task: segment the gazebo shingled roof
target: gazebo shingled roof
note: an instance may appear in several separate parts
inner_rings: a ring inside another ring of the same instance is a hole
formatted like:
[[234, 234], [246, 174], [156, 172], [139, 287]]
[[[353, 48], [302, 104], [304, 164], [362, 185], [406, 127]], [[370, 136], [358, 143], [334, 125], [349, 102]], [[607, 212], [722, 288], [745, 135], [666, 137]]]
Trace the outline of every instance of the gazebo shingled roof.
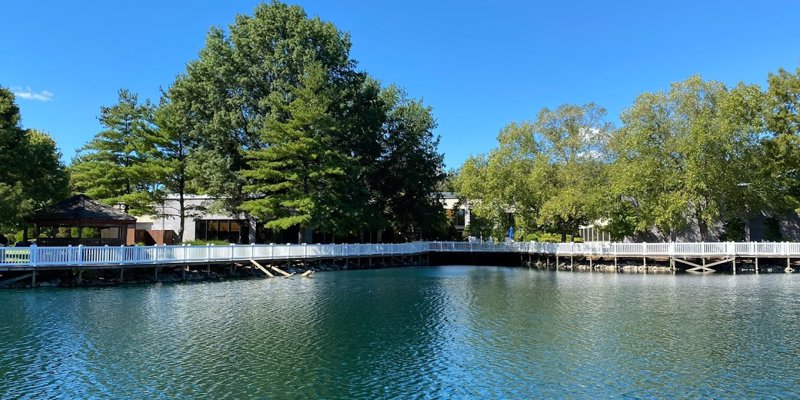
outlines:
[[38, 225], [53, 226], [59, 225], [78, 226], [113, 226], [134, 224], [137, 219], [113, 208], [102, 204], [91, 198], [83, 194], [78, 194], [37, 212], [28, 220]]

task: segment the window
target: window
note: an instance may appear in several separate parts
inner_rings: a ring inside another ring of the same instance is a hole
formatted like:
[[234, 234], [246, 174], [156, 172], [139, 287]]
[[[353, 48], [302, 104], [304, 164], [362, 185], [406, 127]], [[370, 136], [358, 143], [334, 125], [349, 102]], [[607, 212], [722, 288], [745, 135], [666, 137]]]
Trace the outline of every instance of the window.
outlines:
[[466, 210], [462, 209], [458, 209], [456, 212], [455, 221], [455, 225], [458, 226], [465, 226], [465, 222]]
[[195, 236], [197, 240], [212, 241], [225, 241], [231, 243], [249, 243], [249, 225], [247, 221], [231, 220], [197, 220], [195, 224]]

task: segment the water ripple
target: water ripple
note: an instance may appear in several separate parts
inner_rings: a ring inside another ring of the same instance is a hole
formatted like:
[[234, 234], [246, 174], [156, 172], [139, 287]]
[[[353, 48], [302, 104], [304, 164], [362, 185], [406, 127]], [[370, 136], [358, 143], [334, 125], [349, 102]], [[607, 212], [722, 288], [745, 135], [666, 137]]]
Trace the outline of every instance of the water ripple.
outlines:
[[98, 289], [8, 290], [0, 294], [0, 398], [203, 398], [226, 399], [269, 398], [575, 398], [598, 397], [649, 398], [788, 398], [800, 396], [796, 371], [800, 342], [795, 338], [800, 326], [800, 304], [795, 300], [800, 286], [799, 275], [725, 276], [694, 276], [555, 273], [491, 267], [445, 267], [321, 273], [312, 279], [275, 279], [177, 285], [134, 286]]

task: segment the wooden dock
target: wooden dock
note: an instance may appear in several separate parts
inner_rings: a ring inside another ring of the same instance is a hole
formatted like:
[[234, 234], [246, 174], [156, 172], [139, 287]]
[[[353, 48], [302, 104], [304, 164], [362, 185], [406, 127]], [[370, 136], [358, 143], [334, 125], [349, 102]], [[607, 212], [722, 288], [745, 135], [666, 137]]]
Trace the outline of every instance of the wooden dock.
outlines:
[[0, 247], [0, 271], [29, 272], [43, 270], [88, 269], [116, 269], [239, 263], [255, 266], [270, 275], [269, 269], [283, 275], [272, 267], [284, 263], [298, 262], [312, 270], [314, 264], [325, 260], [372, 263], [373, 258], [383, 258], [385, 265], [394, 265], [396, 260], [415, 259], [420, 260], [433, 254], [443, 257], [459, 254], [517, 254], [523, 262], [532, 262], [533, 258], [545, 258], [547, 263], [576, 265], [577, 260], [591, 264], [602, 261], [617, 266], [619, 262], [640, 262], [644, 267], [655, 262], [667, 263], [674, 269], [708, 272], [723, 268], [737, 272], [737, 263], [755, 266], [755, 272], [759, 271], [759, 260], [772, 262], [785, 260], [786, 268], [791, 269], [792, 261], [800, 259], [800, 243], [793, 242], [771, 243], [749, 242], [667, 243], [615, 243], [609, 242], [563, 243], [512, 242], [498, 243], [456, 242], [413, 242], [398, 244], [261, 244], [218, 246], [78, 246], [54, 247], [32, 246], [28, 248]]

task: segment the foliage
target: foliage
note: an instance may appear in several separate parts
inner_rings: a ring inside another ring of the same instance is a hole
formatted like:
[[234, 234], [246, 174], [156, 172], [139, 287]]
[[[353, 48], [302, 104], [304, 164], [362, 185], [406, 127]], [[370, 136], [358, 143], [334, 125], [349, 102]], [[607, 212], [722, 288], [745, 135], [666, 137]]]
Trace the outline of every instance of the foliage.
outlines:
[[669, 92], [646, 93], [639, 96], [631, 107], [621, 115], [623, 126], [611, 140], [611, 147], [615, 161], [611, 168], [612, 194], [632, 204], [622, 215], [636, 215], [626, 223], [635, 223], [635, 231], [644, 232], [654, 227], [666, 238], [672, 239], [693, 220], [699, 227], [701, 238], [705, 241], [709, 235], [709, 227], [721, 219], [740, 217], [759, 203], [766, 184], [756, 173], [754, 148], [761, 128], [760, 119], [761, 93], [757, 86], [740, 84], [730, 90], [721, 83], [694, 77], [673, 85]]
[[152, 193], [158, 202], [164, 202], [167, 194], [177, 195], [179, 227], [177, 241], [182, 242], [185, 229], [185, 221], [187, 217], [195, 215], [198, 208], [187, 206], [185, 199], [187, 194], [196, 194], [200, 191], [194, 184], [193, 173], [197, 175], [202, 173], [200, 166], [193, 165], [191, 155], [197, 141], [186, 128], [185, 116], [178, 111], [167, 95], [165, 95], [154, 115], [154, 121], [157, 129], [153, 130], [150, 136], [155, 148], [152, 158], [149, 162], [158, 178], [158, 184], [163, 189]]
[[561, 234], [561, 241], [565, 241], [568, 234], [576, 232], [579, 225], [599, 215], [602, 196], [602, 184], [605, 179], [604, 146], [611, 127], [603, 121], [605, 110], [593, 104], [583, 106], [563, 105], [554, 110], [542, 109], [535, 122], [511, 123], [498, 134], [498, 147], [486, 155], [469, 157], [458, 173], [453, 185], [462, 196], [473, 199], [473, 214], [491, 221], [495, 232], [508, 230], [508, 212], [513, 214], [519, 236], [543, 229]]
[[6, 89], [0, 87], [0, 230], [16, 230], [24, 224], [24, 218], [30, 215], [36, 210], [66, 197], [68, 190], [68, 175], [60, 159], [60, 154], [53, 139], [48, 134], [32, 129], [21, 129], [20, 124], [20, 114], [12, 93]]
[[206, 241], [198, 240], [192, 240], [194, 241], [189, 241], [183, 242], [183, 244], [193, 246], [205, 246], [209, 245], [218, 246], [226, 246], [230, 245], [230, 243], [225, 241], [217, 240]]
[[443, 235], [446, 224], [440, 198], [437, 189], [444, 178], [443, 165], [443, 156], [437, 150], [439, 139], [432, 133], [436, 126], [431, 108], [426, 106], [419, 100], [408, 99], [405, 92], [393, 86], [380, 92], [380, 97], [387, 110], [379, 143], [382, 150], [381, 155], [375, 160], [371, 180], [375, 194], [375, 202], [379, 207], [381, 214], [398, 237], [403, 240], [419, 240]]
[[785, 209], [794, 209], [800, 212], [800, 67], [794, 74], [780, 68], [777, 74], [770, 74], [768, 80], [768, 88], [766, 92], [765, 121], [767, 130], [770, 136], [763, 139], [760, 158], [763, 162], [759, 170], [764, 181], [772, 183], [771, 190], [771, 208], [780, 210]]
[[254, 196], [242, 203], [242, 209], [265, 222], [265, 228], [284, 229], [300, 225], [300, 242], [311, 242], [310, 229], [335, 229], [335, 224], [332, 214], [339, 209], [339, 195], [342, 191], [344, 170], [343, 165], [349, 161], [335, 150], [334, 124], [328, 112], [330, 97], [321, 92], [329, 89], [322, 69], [311, 69], [305, 77], [302, 85], [292, 91], [294, 99], [286, 105], [285, 98], [274, 93], [269, 99], [272, 103], [273, 114], [269, 116], [264, 127], [260, 130], [261, 142], [268, 144], [260, 149], [247, 151], [248, 169], [241, 172], [247, 183], [243, 189]]
[[153, 123], [154, 108], [148, 101], [140, 105], [138, 96], [125, 89], [118, 91], [118, 103], [109, 107], [102, 107], [99, 120], [106, 129], [98, 134], [82, 148], [70, 168], [73, 190], [84, 193], [108, 205], [122, 205], [124, 211], [133, 215], [154, 214], [153, 204], [158, 197], [157, 193], [162, 189], [161, 180], [163, 169], [155, 159], [156, 147], [155, 127]]
[[198, 165], [203, 165], [203, 174], [197, 174], [198, 184], [210, 194], [224, 201], [229, 212], [237, 212], [250, 193], [243, 189], [252, 175], [242, 172], [251, 169], [252, 164], [247, 157], [271, 144], [262, 140], [269, 121], [286, 121], [275, 106], [291, 103], [296, 89], [311, 67], [321, 69], [327, 80], [337, 80], [353, 73], [353, 63], [349, 58], [350, 41], [347, 35], [339, 31], [332, 25], [316, 18], [310, 19], [300, 7], [274, 2], [257, 6], [253, 16], [239, 15], [226, 33], [217, 27], [211, 29], [198, 59], [188, 64], [186, 74], [179, 76], [167, 93], [173, 105], [184, 117], [185, 129], [199, 141], [192, 155]]
[[300, 240], [307, 239], [311, 229], [346, 236], [356, 236], [365, 229], [392, 229], [397, 239], [416, 239], [441, 233], [445, 226], [437, 199], [431, 196], [442, 177], [442, 156], [437, 151], [438, 139], [431, 133], [436, 126], [429, 107], [417, 100], [409, 100], [401, 90], [391, 86], [384, 88], [364, 73], [356, 71], [349, 53], [351, 44], [348, 35], [318, 18], [308, 18], [301, 7], [275, 2], [258, 5], [252, 16], [238, 16], [228, 30], [211, 29], [198, 59], [191, 62], [166, 93], [171, 111], [179, 115], [180, 127], [193, 142], [187, 166], [196, 186], [219, 199], [230, 214], [244, 211], [261, 219], [268, 228], [302, 227]]
[[723, 231], [720, 235], [720, 241], [728, 241], [741, 242], [745, 241], [746, 237], [746, 227], [744, 222], [738, 219], [730, 219], [732, 220], [723, 221]]

